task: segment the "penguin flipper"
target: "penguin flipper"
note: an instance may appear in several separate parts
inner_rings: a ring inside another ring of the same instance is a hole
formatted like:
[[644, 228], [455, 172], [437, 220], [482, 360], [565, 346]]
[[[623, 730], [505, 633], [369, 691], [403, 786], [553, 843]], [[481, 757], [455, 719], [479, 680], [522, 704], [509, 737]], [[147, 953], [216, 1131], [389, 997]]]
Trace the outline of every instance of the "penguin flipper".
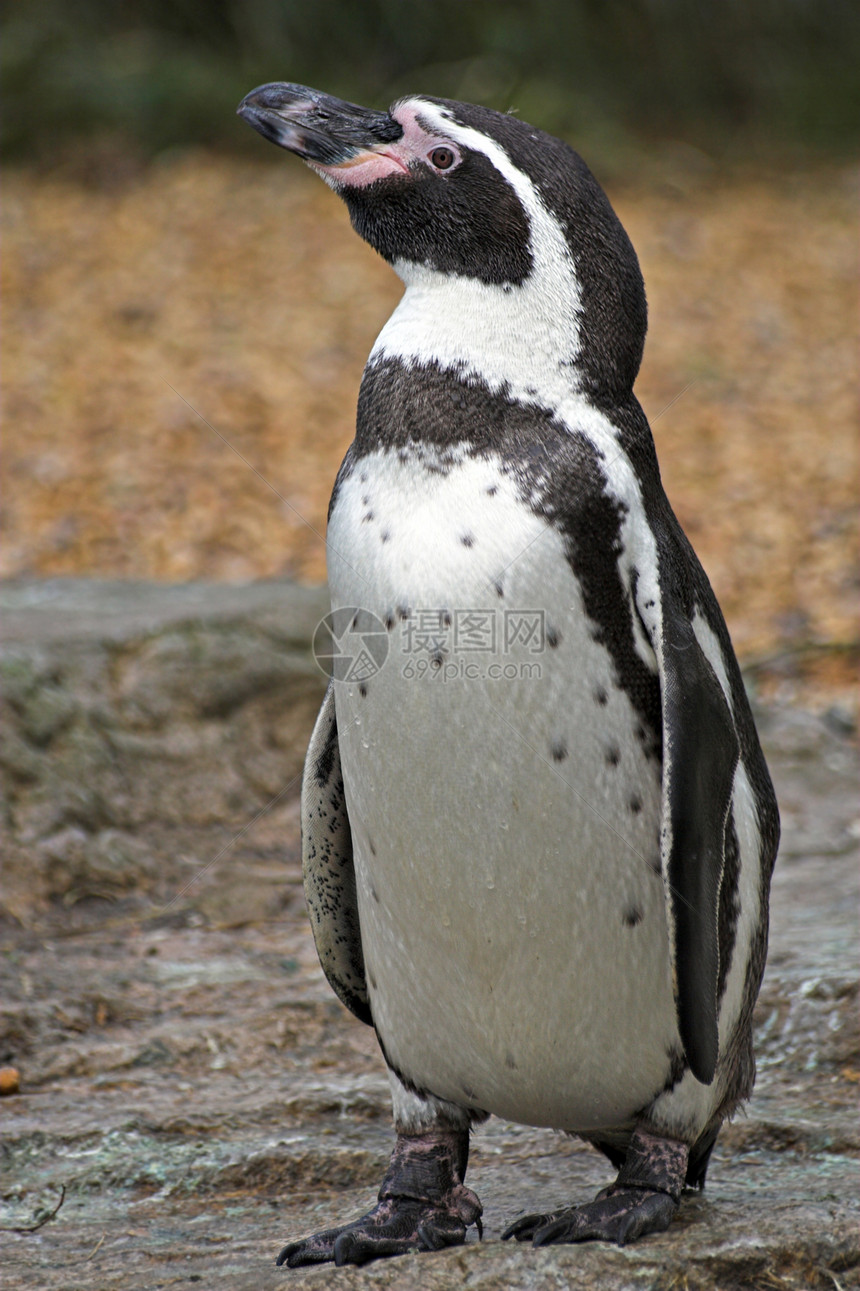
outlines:
[[317, 952], [324, 972], [336, 996], [362, 1021], [372, 1026], [362, 947], [354, 870], [351, 830], [346, 805], [340, 759], [335, 707], [334, 682], [330, 682], [309, 743], [303, 774], [301, 811], [302, 825], [302, 861], [304, 890]]
[[740, 745], [730, 708], [721, 685], [696, 636], [688, 606], [663, 591], [660, 640], [655, 643], [661, 685], [663, 740], [661, 862], [665, 887], [679, 1033], [692, 1074], [705, 1085], [712, 1082], [718, 1058], [718, 980], [719, 971], [718, 914], [720, 889], [725, 863], [726, 833]]

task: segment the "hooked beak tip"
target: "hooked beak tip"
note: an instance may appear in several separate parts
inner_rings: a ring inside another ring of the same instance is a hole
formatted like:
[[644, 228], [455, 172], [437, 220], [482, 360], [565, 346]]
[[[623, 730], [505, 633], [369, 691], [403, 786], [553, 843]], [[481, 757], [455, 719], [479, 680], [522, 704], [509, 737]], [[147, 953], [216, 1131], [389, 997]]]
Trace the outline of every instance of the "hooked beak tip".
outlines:
[[289, 83], [271, 83], [252, 90], [239, 104], [236, 113], [266, 138], [312, 164], [335, 166], [348, 162], [362, 151], [399, 138], [403, 128], [386, 113], [366, 109], [300, 85]]

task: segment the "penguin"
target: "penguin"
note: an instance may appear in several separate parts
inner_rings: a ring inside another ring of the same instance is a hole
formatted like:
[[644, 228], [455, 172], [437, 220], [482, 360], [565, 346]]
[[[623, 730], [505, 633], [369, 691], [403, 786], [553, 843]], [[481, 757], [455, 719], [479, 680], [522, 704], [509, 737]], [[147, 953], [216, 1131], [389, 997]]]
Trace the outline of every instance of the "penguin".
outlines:
[[372, 348], [359, 390], [356, 434], [336, 477], [328, 516], [327, 555], [337, 661], [308, 749], [302, 792], [304, 888], [321, 966], [340, 1001], [376, 1032], [390, 1081], [396, 1142], [374, 1208], [346, 1224], [288, 1243], [277, 1263], [342, 1265], [462, 1243], [473, 1225], [481, 1237], [481, 1202], [465, 1182], [471, 1129], [491, 1115], [579, 1136], [607, 1155], [618, 1177], [591, 1202], [561, 1197], [554, 1212], [513, 1216], [503, 1236], [539, 1246], [596, 1239], [623, 1244], [668, 1227], [685, 1187], [702, 1187], [720, 1126], [750, 1094], [755, 1074], [751, 1020], [766, 958], [769, 886], [779, 837], [778, 808], [729, 636], [709, 581], [665, 497], [649, 424], [633, 392], [647, 329], [646, 297], [636, 253], [603, 191], [572, 147], [511, 115], [421, 94], [373, 111], [296, 84], [272, 83], [251, 91], [237, 111], [265, 137], [301, 158], [345, 201], [353, 227], [402, 278], [406, 291]]

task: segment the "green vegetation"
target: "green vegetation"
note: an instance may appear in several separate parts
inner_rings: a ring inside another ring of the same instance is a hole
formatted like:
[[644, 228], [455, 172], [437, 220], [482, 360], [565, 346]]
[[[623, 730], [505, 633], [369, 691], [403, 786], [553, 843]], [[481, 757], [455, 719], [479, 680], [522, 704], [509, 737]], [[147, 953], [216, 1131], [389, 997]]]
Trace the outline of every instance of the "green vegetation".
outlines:
[[614, 147], [628, 140], [676, 140], [716, 155], [749, 151], [771, 155], [846, 154], [856, 143], [860, 106], [860, 7], [855, 0], [243, 0], [75, 0], [13, 0], [4, 7], [2, 65], [7, 109], [0, 139], [4, 156], [49, 158], [73, 141], [98, 135], [129, 141], [143, 156], [190, 143], [256, 147], [232, 116], [237, 101], [253, 85], [278, 78], [319, 85], [343, 96], [383, 106], [399, 93], [420, 90], [508, 107], [557, 131]]

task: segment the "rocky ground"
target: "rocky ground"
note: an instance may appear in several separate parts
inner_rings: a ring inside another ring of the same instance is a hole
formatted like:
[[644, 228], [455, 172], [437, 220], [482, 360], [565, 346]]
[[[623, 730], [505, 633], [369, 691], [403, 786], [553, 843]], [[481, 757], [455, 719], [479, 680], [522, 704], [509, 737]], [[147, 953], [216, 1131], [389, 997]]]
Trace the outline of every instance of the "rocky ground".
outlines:
[[485, 1241], [437, 1255], [410, 1256], [362, 1270], [285, 1272], [272, 1264], [285, 1240], [358, 1213], [372, 1201], [390, 1148], [387, 1090], [373, 1036], [332, 997], [317, 964], [301, 894], [295, 775], [322, 681], [307, 657], [308, 632], [325, 602], [320, 593], [283, 584], [167, 586], [63, 582], [8, 584], [2, 589], [5, 805], [1, 1061], [20, 1070], [21, 1091], [1, 1100], [3, 1286], [129, 1291], [199, 1284], [238, 1291], [287, 1285], [496, 1290], [513, 1288], [813, 1289], [860, 1287], [857, 978], [857, 745], [852, 710], [837, 704], [813, 713], [773, 701], [759, 704], [759, 721], [782, 805], [784, 838], [774, 884], [771, 954], [757, 1014], [759, 1079], [748, 1113], [723, 1130], [704, 1195], [688, 1195], [670, 1231], [624, 1250], [601, 1245], [534, 1250], [500, 1243], [499, 1232], [518, 1213], [592, 1195], [612, 1173], [599, 1155], [575, 1141], [493, 1120], [474, 1135], [469, 1181], [485, 1202]]

